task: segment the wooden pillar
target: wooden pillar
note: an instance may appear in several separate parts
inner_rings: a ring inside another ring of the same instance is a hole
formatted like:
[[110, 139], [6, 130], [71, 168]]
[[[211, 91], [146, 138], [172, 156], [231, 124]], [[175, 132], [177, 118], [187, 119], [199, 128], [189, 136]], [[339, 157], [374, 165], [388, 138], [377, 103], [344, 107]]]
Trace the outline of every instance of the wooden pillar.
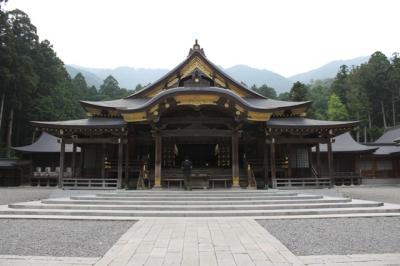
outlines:
[[64, 171], [65, 153], [65, 142], [64, 138], [61, 138], [61, 143], [60, 160], [60, 170], [59, 175], [58, 186], [59, 188], [63, 188]]
[[125, 162], [124, 175], [124, 179], [125, 187], [128, 187], [129, 175], [129, 145], [129, 141], [127, 141], [125, 148]]
[[320, 151], [320, 147], [319, 142], [316, 146], [316, 158], [317, 170], [316, 168], [318, 176], [320, 177], [322, 176], [321, 173], [321, 166]]
[[329, 176], [331, 183], [330, 187], [333, 187], [335, 182], [334, 172], [333, 165], [333, 158], [332, 147], [332, 143], [331, 139], [329, 139], [327, 144], [327, 148], [328, 164], [328, 170]]
[[101, 178], [104, 179], [106, 174], [105, 163], [105, 159], [106, 145], [104, 142], [101, 147], [101, 160], [102, 158], [101, 167]]
[[292, 171], [290, 159], [292, 151], [291, 149], [291, 145], [289, 144], [287, 144], [287, 161], [288, 165], [287, 166], [288, 168], [287, 172], [287, 176], [288, 178], [292, 178]]
[[272, 187], [275, 188], [277, 187], [276, 176], [276, 168], [275, 151], [275, 138], [273, 138], [271, 139], [270, 150], [270, 163], [271, 173]]
[[161, 188], [161, 173], [162, 149], [162, 137], [160, 133], [156, 133], [155, 136], [155, 181], [154, 188]]
[[239, 178], [240, 173], [239, 172], [239, 133], [237, 130], [233, 130], [235, 131], [232, 131], [232, 187], [237, 188], [239, 188], [240, 187], [239, 182], [240, 179]]
[[76, 154], [77, 148], [75, 143], [73, 143], [73, 147], [72, 156], [71, 160], [72, 160], [71, 164], [72, 172], [72, 177], [75, 178], [76, 176]]
[[265, 188], [268, 188], [269, 184], [269, 166], [268, 149], [268, 143], [266, 138], [264, 141], [264, 162], [263, 160], [264, 168], [264, 176]]
[[81, 149], [79, 157], [79, 177], [83, 177], [84, 160], [85, 147], [82, 143], [80, 146]]
[[119, 138], [118, 141], [118, 168], [117, 177], [118, 175], [117, 184], [117, 188], [120, 189], [122, 188], [122, 180], [123, 162], [123, 138]]

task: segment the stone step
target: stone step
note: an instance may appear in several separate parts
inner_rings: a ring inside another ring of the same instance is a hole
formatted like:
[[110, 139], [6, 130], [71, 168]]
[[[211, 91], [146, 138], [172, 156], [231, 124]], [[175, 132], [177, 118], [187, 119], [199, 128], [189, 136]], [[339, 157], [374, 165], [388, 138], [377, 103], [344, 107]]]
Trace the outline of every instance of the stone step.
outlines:
[[301, 216], [314, 215], [326, 215], [357, 214], [400, 213], [400, 207], [395, 208], [375, 207], [362, 207], [360, 208], [332, 208], [298, 209], [276, 210], [241, 210], [195, 211], [171, 211], [167, 210], [159, 211], [122, 211], [110, 210], [106, 211], [94, 210], [64, 210], [60, 209], [50, 210], [46, 210], [6, 209], [0, 210], [0, 216], [8, 215], [19, 216], [25, 216], [29, 215], [36, 216], [67, 216], [72, 218], [77, 216], [82, 217], [91, 217], [95, 216], [100, 217], [111, 217], [116, 218], [127, 217], [233, 217], [244, 216], [251, 217], [294, 216], [303, 215]]
[[134, 204], [139, 205], [158, 205], [169, 206], [180, 205], [178, 206], [186, 205], [190, 205], [194, 206], [201, 205], [211, 205], [215, 206], [222, 205], [263, 205], [286, 204], [304, 204], [327, 203], [340, 203], [351, 202], [351, 198], [322, 198], [320, 199], [301, 199], [293, 200], [295, 199], [287, 200], [251, 200], [229, 201], [214, 201], [210, 200], [204, 201], [173, 201], [169, 200], [161, 201], [154, 201], [140, 200], [134, 201], [108, 200], [81, 200], [59, 199], [48, 199], [40, 201], [44, 204], [62, 204], [85, 205], [130, 205]]
[[233, 196], [242, 197], [253, 196], [251, 197], [266, 196], [272, 197], [279, 196], [297, 196], [299, 193], [291, 192], [279, 192], [281, 193], [273, 192], [245, 192], [247, 191], [241, 192], [232, 193], [210, 192], [195, 193], [183, 191], [179, 193], [175, 193], [157, 192], [152, 192], [148, 191], [146, 192], [127, 192], [105, 193], [97, 193], [96, 196], [101, 197], [180, 197], [191, 197], [195, 196], [196, 197], [220, 197]]
[[107, 196], [71, 196], [70, 198], [73, 200], [116, 200], [136, 201], [138, 200], [155, 201], [173, 200], [178, 201], [202, 201], [217, 200], [221, 201], [244, 200], [287, 200], [294, 199], [292, 200], [301, 199], [320, 199], [324, 196], [316, 195], [309, 195], [287, 196], [262, 196], [264, 195], [256, 196], [220, 196], [222, 197], [208, 196], [204, 197], [198, 196], [173, 197], [153, 196], [143, 197], [139, 195], [133, 195], [131, 196], [115, 196], [111, 197]]
[[144, 206], [140, 205], [127, 205], [123, 206], [119, 205], [78, 205], [64, 204], [62, 205], [58, 204], [54, 205], [48, 204], [28, 204], [30, 203], [13, 204], [7, 205], [13, 209], [44, 209], [48, 210], [55, 209], [62, 209], [67, 211], [72, 210], [110, 210], [139, 211], [137, 210], [146, 211], [217, 211], [221, 210], [225, 211], [232, 210], [272, 210], [295, 209], [303, 209], [340, 208], [353, 208], [376, 207], [383, 206], [383, 203], [373, 202], [361, 202], [356, 203], [324, 203], [302, 204], [257, 205], [221, 205], [217, 206], [211, 205], [198, 205], [194, 206], [188, 205], [175, 206], [155, 205], [148, 205]]

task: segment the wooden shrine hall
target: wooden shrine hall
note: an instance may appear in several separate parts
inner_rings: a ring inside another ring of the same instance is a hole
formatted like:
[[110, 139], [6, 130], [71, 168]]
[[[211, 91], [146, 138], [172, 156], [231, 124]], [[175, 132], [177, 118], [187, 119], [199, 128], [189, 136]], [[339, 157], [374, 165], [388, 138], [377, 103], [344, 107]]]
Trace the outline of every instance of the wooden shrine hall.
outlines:
[[[306, 114], [311, 102], [292, 102], [273, 100], [258, 94], [232, 78], [208, 59], [200, 46], [196, 41], [185, 60], [158, 80], [126, 98], [108, 101], [80, 101], [81, 105], [88, 112], [88, 118], [79, 120], [44, 122], [34, 121], [30, 122], [37, 130], [46, 132], [61, 139], [59, 186], [77, 188], [85, 186], [107, 188], [145, 188], [182, 187], [183, 175], [180, 165], [187, 155], [193, 163], [192, 180], [194, 188], [234, 187], [262, 188], [269, 187], [306, 186], [331, 186], [333, 176], [333, 161], [331, 144], [335, 136], [353, 129], [358, 122], [319, 121], [305, 118]], [[328, 174], [321, 174], [320, 160], [313, 164], [311, 157], [311, 148], [315, 147], [319, 159], [319, 143], [326, 143], [328, 150]], [[66, 143], [82, 149], [79, 156], [72, 156], [73, 177], [64, 177]]]

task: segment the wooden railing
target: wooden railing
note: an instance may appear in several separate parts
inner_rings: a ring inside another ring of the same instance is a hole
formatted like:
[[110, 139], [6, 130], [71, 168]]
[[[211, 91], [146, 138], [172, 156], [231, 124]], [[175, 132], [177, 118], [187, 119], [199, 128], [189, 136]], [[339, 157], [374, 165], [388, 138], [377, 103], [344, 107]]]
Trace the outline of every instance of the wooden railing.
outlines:
[[107, 179], [87, 178], [67, 178], [63, 180], [63, 187], [66, 189], [116, 189], [117, 187], [117, 179]]
[[335, 185], [359, 185], [362, 183], [362, 179], [361, 175], [355, 172], [335, 172]]
[[316, 178], [318, 177], [309, 177], [307, 178], [277, 178], [275, 182], [276, 182], [276, 186], [279, 188], [286, 187], [297, 187], [301, 188], [310, 187], [329, 187], [331, 183], [331, 182], [330, 178], [322, 177]]

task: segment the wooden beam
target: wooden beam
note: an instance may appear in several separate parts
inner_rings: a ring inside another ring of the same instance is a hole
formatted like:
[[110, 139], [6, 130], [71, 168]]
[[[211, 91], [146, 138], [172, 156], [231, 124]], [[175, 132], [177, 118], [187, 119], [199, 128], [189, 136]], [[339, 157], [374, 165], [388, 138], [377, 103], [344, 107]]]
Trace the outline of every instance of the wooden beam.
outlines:
[[270, 159], [271, 175], [272, 187], [275, 188], [277, 187], [276, 176], [276, 168], [275, 151], [275, 138], [271, 138], [270, 151]]
[[123, 162], [123, 142], [121, 138], [118, 140], [120, 140], [118, 144], [118, 168], [117, 177], [118, 175], [117, 184], [117, 188], [120, 189], [122, 188], [122, 180]]
[[276, 139], [275, 139], [277, 144], [311, 144], [324, 143], [328, 143], [329, 141], [329, 139], [323, 138], [282, 138], [276, 137]]
[[[65, 139], [65, 142], [69, 144], [75, 143], [80, 144], [119, 144], [119, 138], [115, 137], [111, 138], [81, 138]], [[122, 140], [124, 144], [128, 143], [126, 139], [122, 139]]]
[[239, 181], [239, 133], [236, 129], [235, 131], [232, 131], [232, 187], [237, 188], [241, 187], [240, 186]]
[[64, 171], [65, 153], [65, 142], [64, 138], [61, 138], [61, 143], [60, 160], [60, 166], [59, 164], [60, 170], [59, 175], [58, 186], [59, 188], [63, 188]]
[[164, 137], [183, 137], [187, 136], [192, 137], [202, 137], [206, 136], [219, 137], [231, 137], [232, 135], [232, 130], [228, 130], [210, 129], [179, 129], [175, 130], [165, 130], [161, 131], [161, 135]]
[[158, 133], [159, 132], [155, 133], [155, 181], [154, 188], [161, 188], [161, 165], [162, 157], [161, 159], [162, 153], [162, 136]]
[[162, 118], [161, 121], [162, 124], [232, 124], [234, 119], [222, 117], [209, 118], [211, 117], [187, 117], [177, 118], [173, 117], [175, 118]]
[[264, 176], [265, 188], [268, 188], [269, 184], [269, 168], [268, 147], [269, 149], [268, 144], [266, 139], [264, 139], [264, 146], [263, 144], [264, 152], [264, 158], [263, 162], [264, 168]]
[[333, 159], [332, 144], [330, 140], [327, 144], [327, 148], [328, 164], [328, 169], [329, 177], [331, 181], [331, 186], [329, 187], [333, 187], [335, 182], [334, 172], [333, 165]]

